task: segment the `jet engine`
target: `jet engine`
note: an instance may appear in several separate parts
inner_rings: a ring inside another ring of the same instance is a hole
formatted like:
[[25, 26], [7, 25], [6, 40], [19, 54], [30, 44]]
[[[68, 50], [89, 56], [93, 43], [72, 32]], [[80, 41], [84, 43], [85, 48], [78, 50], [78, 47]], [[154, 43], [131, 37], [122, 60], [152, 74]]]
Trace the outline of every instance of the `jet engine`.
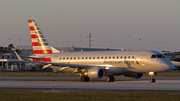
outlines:
[[142, 77], [143, 75], [143, 73], [128, 73], [123, 75], [131, 79], [138, 79]]
[[84, 74], [84, 75], [89, 77], [90, 78], [96, 79], [99, 78], [103, 77], [105, 73], [103, 69], [96, 67], [92, 68], [91, 68], [87, 70]]

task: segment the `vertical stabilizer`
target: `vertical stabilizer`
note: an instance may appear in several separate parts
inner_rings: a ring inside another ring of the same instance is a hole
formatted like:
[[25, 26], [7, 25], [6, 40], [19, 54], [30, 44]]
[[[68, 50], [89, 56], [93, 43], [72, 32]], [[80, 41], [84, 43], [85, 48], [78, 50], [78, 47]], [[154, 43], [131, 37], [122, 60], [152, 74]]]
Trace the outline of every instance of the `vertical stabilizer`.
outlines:
[[42, 33], [38, 26], [34, 20], [29, 20], [29, 26], [31, 38], [32, 45], [33, 49], [33, 53], [36, 54], [49, 54], [53, 53], [52, 48], [51, 47]]

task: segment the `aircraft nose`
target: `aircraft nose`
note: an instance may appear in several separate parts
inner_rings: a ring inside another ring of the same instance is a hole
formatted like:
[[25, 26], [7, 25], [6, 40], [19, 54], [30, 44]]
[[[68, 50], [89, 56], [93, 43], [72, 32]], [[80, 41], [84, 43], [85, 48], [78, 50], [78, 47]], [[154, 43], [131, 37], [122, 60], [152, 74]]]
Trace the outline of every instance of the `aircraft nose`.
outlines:
[[163, 67], [169, 70], [173, 70], [174, 68], [174, 66], [172, 62], [170, 61], [165, 61], [165, 63], [163, 63]]

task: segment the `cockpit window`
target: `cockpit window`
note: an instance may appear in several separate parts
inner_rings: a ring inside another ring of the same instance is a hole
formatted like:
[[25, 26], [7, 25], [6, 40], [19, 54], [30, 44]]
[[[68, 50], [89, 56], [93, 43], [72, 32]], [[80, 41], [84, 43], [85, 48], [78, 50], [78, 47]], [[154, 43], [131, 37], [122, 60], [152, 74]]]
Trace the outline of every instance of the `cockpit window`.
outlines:
[[165, 56], [163, 55], [158, 54], [157, 57], [158, 58], [165, 58]]
[[152, 55], [151, 58], [156, 58], [156, 55]]
[[152, 55], [151, 58], [167, 58], [163, 55], [159, 54], [155, 55]]

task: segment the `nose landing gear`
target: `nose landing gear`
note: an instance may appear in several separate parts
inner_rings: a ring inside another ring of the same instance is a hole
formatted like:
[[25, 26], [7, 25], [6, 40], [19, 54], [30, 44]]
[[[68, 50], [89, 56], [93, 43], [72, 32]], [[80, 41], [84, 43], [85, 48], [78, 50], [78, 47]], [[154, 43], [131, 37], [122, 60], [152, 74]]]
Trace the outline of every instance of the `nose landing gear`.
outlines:
[[149, 74], [151, 77], [150, 81], [151, 83], [155, 83], [156, 79], [154, 77], [154, 72], [149, 72]]

